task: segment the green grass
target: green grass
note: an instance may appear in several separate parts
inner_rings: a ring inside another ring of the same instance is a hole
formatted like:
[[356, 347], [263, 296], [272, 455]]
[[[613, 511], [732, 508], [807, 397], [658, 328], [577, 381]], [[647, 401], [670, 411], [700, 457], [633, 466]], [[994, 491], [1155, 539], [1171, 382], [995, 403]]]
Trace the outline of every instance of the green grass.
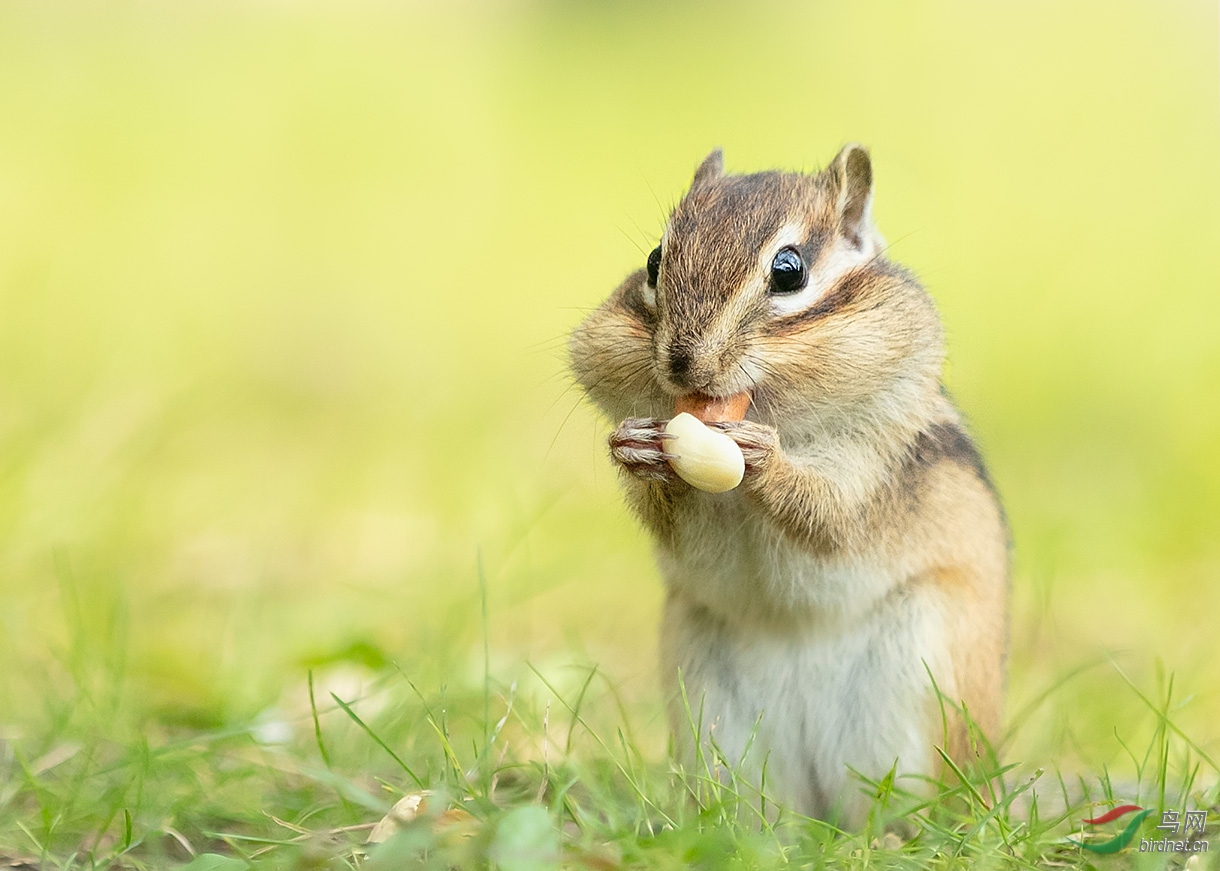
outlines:
[[[933, 785], [931, 796], [903, 778], [857, 783], [875, 799], [865, 830], [850, 833], [789, 813], [731, 773], [735, 763], [710, 751], [694, 770], [677, 770], [650, 752], [638, 734], [659, 724], [632, 722], [613, 682], [594, 668], [561, 669], [551, 676], [530, 667], [507, 685], [489, 675], [482, 687], [422, 687], [393, 666], [374, 676], [354, 696], [324, 689], [342, 684], [333, 671], [306, 678], [312, 694], [300, 710], [279, 712], [278, 718], [217, 729], [115, 728], [112, 710], [99, 710], [96, 699], [81, 698], [39, 739], [11, 742], [1, 767], [0, 838], [6, 854], [40, 868], [171, 867], [215, 868], [267, 867], [314, 868], [478, 867], [490, 857], [502, 868], [830, 867], [1092, 867], [1099, 859], [1066, 842], [1082, 835], [1079, 821], [1125, 802], [1156, 808], [1218, 808], [1216, 762], [1175, 724], [1171, 677], [1156, 695], [1130, 685], [1128, 699], [1154, 717], [1153, 734], [1127, 735], [1133, 780], [1103, 770], [1086, 776], [1020, 762], [1001, 763], [991, 748], [980, 742], [977, 766]], [[398, 798], [425, 788], [431, 792], [425, 812], [385, 843], [365, 844], [371, 829]], [[1130, 854], [1108, 859], [1107, 867], [1167, 867]], [[1141, 828], [1141, 837], [1157, 838], [1156, 816]]]
[[[195, 7], [6, 4], [0, 10], [0, 551], [0, 854], [54, 867], [176, 867], [198, 852], [296, 867], [351, 865], [368, 829], [417, 779], [475, 817], [467, 832], [438, 834], [426, 823], [359, 862], [404, 865], [406, 854], [492, 856], [507, 869], [518, 841], [593, 868], [794, 864], [1083, 866], [1089, 858], [1064, 845], [1091, 796], [1165, 807], [1216, 802], [1220, 674], [1211, 616], [1219, 612], [1220, 364], [1218, 94], [1215, 3], [975, 4], [482, 3], [448, 5], [216, 3]], [[849, 139], [871, 146], [877, 175], [876, 215], [896, 257], [924, 276], [948, 327], [950, 386], [978, 436], [1011, 517], [1017, 551], [1004, 783], [988, 769], [921, 811], [904, 810], [898, 782], [866, 833], [839, 834], [803, 820], [754, 826], [718, 781], [670, 772], [655, 661], [661, 588], [643, 535], [624, 512], [604, 450], [604, 428], [579, 401], [563, 369], [563, 337], [654, 245], [666, 212], [707, 150], [724, 145], [729, 171], [822, 165]], [[892, 850], [877, 835], [889, 815], [902, 814], [915, 838]], [[1166, 859], [1127, 853], [1095, 866], [1165, 867]]]

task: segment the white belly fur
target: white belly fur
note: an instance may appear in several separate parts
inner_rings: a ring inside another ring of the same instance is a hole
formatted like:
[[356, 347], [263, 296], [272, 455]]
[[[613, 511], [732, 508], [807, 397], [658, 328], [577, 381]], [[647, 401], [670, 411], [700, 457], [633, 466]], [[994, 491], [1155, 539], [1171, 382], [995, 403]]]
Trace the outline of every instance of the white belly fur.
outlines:
[[[765, 760], [768, 797], [806, 814], [858, 826], [870, 802], [848, 768], [879, 780], [897, 763], [899, 774], [930, 775], [934, 766], [932, 745], [942, 743], [939, 712], [928, 674], [930, 669], [943, 693], [955, 697], [943, 624], [943, 606], [935, 588], [903, 583], [905, 566], [826, 560], [777, 539], [776, 534], [753, 521], [736, 493], [704, 502], [709, 512], [659, 560], [670, 590], [663, 630], [663, 673], [671, 699], [671, 724], [686, 763], [695, 760], [694, 731], [680, 695], [679, 672], [694, 717], [727, 758], [756, 784]], [[899, 781], [901, 787], [920, 792], [917, 780]], [[756, 732], [748, 757], [741, 759]]]

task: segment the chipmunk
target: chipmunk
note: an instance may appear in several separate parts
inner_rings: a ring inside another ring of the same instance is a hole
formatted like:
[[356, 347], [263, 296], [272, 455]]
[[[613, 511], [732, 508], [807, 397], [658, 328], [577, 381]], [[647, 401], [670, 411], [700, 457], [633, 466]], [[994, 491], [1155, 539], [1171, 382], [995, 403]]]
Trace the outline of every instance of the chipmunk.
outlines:
[[[574, 330], [569, 347], [571, 368], [586, 393], [617, 427], [608, 441], [631, 507], [652, 535], [667, 591], [662, 627], [662, 669], [677, 752], [690, 763], [707, 740], [758, 784], [765, 768], [766, 792], [797, 812], [851, 826], [861, 823], [872, 801], [851, 774], [936, 776], [941, 767], [936, 745], [963, 762], [972, 752], [965, 711], [985, 736], [998, 736], [1005, 682], [1009, 548], [1005, 516], [978, 452], [941, 383], [944, 335], [932, 301], [912, 273], [889, 260], [872, 218], [873, 171], [867, 150], [852, 143], [816, 175], [776, 172], [726, 176], [719, 149], [704, 159], [643, 268], [634, 272]], [[698, 491], [673, 474], [664, 427], [677, 405], [717, 409], [744, 392], [750, 401], [743, 420], [705, 421], [735, 440], [745, 458], [745, 477], [735, 490], [718, 494]]]

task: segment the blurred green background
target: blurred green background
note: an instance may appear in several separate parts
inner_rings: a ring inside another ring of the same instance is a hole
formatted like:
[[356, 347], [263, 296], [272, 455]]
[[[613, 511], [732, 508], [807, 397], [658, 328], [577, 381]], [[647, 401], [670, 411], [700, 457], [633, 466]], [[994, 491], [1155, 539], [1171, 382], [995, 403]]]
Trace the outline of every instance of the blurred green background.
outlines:
[[1106, 657], [1152, 693], [1159, 661], [1189, 702], [1177, 719], [1204, 747], [1220, 748], [1220, 661], [1215, 654], [1220, 582], [1220, 29], [1215, 2], [811, 3], [469, 2], [448, 3], [3, 4], [0, 8], [0, 737], [36, 747], [48, 723], [108, 710], [105, 730], [224, 726], [275, 708], [298, 716], [306, 669], [332, 667], [362, 676], [391, 661], [426, 685], [479, 686], [484, 661], [479, 572], [486, 579], [491, 670], [507, 682], [524, 664], [599, 663], [644, 725], [640, 740], [659, 754], [665, 742], [654, 662], [661, 587], [644, 537], [623, 510], [598, 422], [565, 375], [565, 333], [646, 256], [701, 157], [723, 145], [730, 171], [821, 167], [850, 139], [871, 146], [877, 181], [876, 216], [894, 256], [924, 277], [948, 325], [948, 382], [972, 423], [1009, 509], [1016, 547], [1010, 710], [1052, 691], [1024, 724], [1012, 752], [1032, 764], [1122, 765], [1121, 737], [1152, 725]]

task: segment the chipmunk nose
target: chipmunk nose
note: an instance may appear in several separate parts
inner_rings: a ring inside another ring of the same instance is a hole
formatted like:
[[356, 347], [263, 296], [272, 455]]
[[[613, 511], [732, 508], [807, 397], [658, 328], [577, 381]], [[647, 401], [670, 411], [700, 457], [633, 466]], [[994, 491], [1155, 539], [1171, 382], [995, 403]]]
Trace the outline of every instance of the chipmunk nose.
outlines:
[[689, 351], [678, 347], [670, 348], [669, 357], [669, 366], [671, 375], [674, 379], [679, 381], [689, 373], [692, 362], [692, 356]]
[[703, 357], [685, 346], [677, 345], [670, 348], [668, 355], [669, 378], [676, 386], [688, 390], [698, 390], [706, 387], [712, 379], [714, 374]]

